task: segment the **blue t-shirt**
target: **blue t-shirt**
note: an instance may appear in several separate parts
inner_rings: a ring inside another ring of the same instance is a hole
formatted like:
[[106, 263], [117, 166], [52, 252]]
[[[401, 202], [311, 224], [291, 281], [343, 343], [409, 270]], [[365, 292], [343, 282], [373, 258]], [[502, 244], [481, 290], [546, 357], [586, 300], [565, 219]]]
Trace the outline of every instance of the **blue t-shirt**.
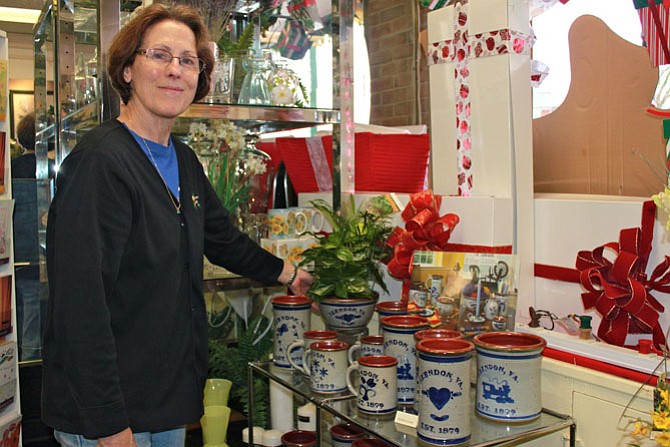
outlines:
[[[151, 163], [158, 171], [174, 196], [178, 201], [180, 196], [179, 191], [179, 173], [175, 147], [171, 137], [168, 146], [164, 146], [159, 143], [149, 140], [143, 138], [130, 129], [128, 129], [140, 146], [148, 158]], [[150, 150], [151, 154], [147, 151]]]

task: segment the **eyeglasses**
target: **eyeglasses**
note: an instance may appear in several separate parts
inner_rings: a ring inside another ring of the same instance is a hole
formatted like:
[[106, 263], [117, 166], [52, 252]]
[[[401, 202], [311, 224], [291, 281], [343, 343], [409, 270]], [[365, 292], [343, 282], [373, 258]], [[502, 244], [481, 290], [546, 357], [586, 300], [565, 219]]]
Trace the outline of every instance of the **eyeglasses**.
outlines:
[[183, 69], [199, 73], [203, 71], [206, 65], [200, 58], [193, 56], [174, 56], [169, 51], [161, 49], [152, 48], [138, 49], [135, 53], [145, 55], [147, 59], [159, 65], [166, 66], [170, 64], [174, 58], [178, 59], [180, 65]]

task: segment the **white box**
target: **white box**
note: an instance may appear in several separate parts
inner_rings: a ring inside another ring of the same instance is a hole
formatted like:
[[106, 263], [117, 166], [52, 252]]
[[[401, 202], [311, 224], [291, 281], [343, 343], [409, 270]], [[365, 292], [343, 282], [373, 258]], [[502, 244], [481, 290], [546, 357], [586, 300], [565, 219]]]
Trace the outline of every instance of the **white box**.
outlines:
[[[530, 81], [530, 56], [526, 54], [502, 54], [497, 56], [473, 57], [469, 59], [469, 78], [471, 109], [473, 196], [512, 197], [516, 188], [514, 172], [532, 173], [532, 105]], [[431, 144], [433, 189], [439, 194], [457, 194], [457, 167], [454, 62], [445, 62], [431, 65], [429, 69], [431, 106]], [[530, 34], [528, 0], [469, 1], [468, 12], [468, 29], [471, 40], [475, 34], [508, 29], [526, 34]], [[448, 6], [428, 13], [428, 39], [429, 47], [434, 43], [453, 39], [455, 6]]]
[[[586, 250], [590, 251], [604, 244], [619, 241], [619, 234], [622, 229], [641, 227], [642, 204], [650, 198], [564, 194], [537, 194], [535, 202], [535, 263], [574, 269], [578, 251]], [[592, 325], [596, 334], [602, 317], [594, 310], [585, 311], [582, 303], [581, 294], [583, 290], [580, 284], [535, 277], [536, 298], [533, 305], [537, 309], [549, 310], [560, 317], [572, 313], [593, 316]], [[652, 249], [646, 270], [648, 276], [670, 250], [668, 235], [664, 227], [666, 219], [664, 211], [657, 211], [657, 218], [654, 223], [654, 236], [652, 242]], [[660, 316], [661, 328], [667, 328], [670, 321], [670, 303], [666, 294], [652, 290], [653, 295], [666, 307], [666, 312]], [[529, 321], [528, 308], [519, 306], [518, 313], [522, 321]], [[640, 336], [628, 336], [627, 343], [635, 345]], [[605, 255], [612, 261], [615, 255], [611, 252]]]

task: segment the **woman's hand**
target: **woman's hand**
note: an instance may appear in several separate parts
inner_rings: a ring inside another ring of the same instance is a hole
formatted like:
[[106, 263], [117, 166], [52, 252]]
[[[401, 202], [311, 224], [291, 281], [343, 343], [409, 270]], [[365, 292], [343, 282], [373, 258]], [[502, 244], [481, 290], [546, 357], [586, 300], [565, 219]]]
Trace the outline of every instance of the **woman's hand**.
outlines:
[[97, 447], [137, 447], [132, 432], [130, 428], [126, 428], [126, 429], [116, 434], [106, 437], [98, 438]]
[[305, 295], [314, 281], [314, 279], [310, 273], [298, 267], [292, 265], [291, 263], [284, 261], [283, 269], [278, 279], [279, 282], [289, 287], [289, 288], [294, 295]]

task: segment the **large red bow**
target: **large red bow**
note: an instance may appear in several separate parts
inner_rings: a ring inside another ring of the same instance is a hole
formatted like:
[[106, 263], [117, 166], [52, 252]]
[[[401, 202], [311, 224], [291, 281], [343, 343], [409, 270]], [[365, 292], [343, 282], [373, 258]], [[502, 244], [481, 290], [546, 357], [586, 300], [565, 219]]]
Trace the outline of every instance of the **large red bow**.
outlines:
[[[612, 242], [598, 247], [592, 251], [580, 251], [577, 256], [576, 267], [580, 272], [580, 282], [587, 291], [581, 294], [585, 309], [594, 308], [604, 317], [598, 329], [598, 335], [602, 340], [615, 345], [623, 346], [628, 333], [652, 333], [655, 347], [660, 349], [665, 343], [665, 336], [659, 324], [659, 314], [664, 311], [664, 307], [649, 291], [654, 290], [666, 293], [670, 293], [670, 257], [666, 257], [653, 271], [648, 279], [645, 272], [652, 244], [655, 206], [650, 200], [643, 204], [641, 228], [632, 228], [621, 230], [618, 243]], [[605, 255], [606, 249], [616, 253], [613, 263]]]
[[452, 231], [459, 221], [459, 217], [455, 214], [446, 214], [440, 217], [439, 212], [441, 201], [441, 196], [435, 196], [431, 189], [411, 194], [409, 202], [401, 214], [405, 222], [405, 230], [397, 226], [386, 243], [394, 249], [393, 257], [388, 261], [388, 270], [390, 275], [399, 279], [409, 279], [411, 275], [411, 264], [414, 250], [429, 250], [442, 251], [446, 250], [447, 244]]

